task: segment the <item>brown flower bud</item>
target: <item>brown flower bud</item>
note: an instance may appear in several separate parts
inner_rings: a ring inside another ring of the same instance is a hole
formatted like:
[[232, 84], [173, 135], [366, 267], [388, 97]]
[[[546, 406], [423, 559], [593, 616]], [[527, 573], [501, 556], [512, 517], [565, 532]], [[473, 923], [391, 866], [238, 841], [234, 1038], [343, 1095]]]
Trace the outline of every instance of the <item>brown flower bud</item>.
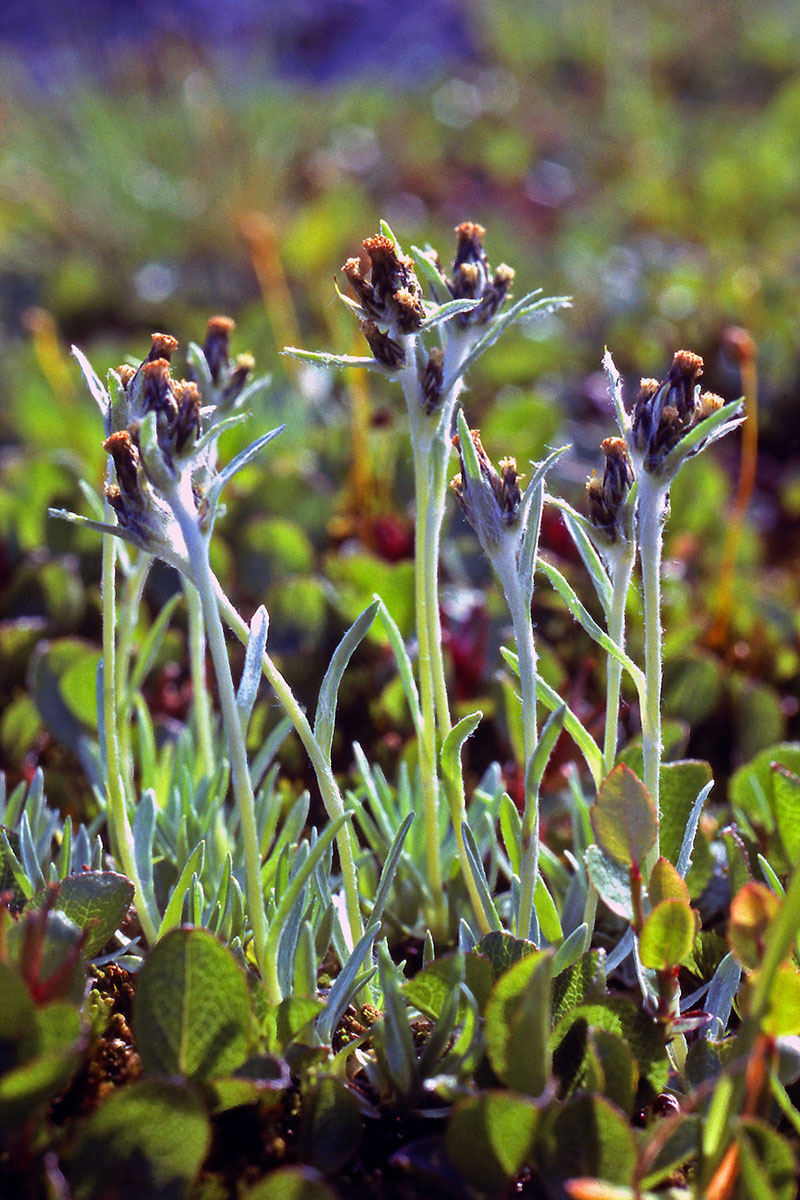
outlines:
[[156, 332], [151, 335], [152, 345], [146, 361], [152, 361], [158, 359], [164, 359], [170, 362], [172, 356], [179, 344], [177, 339], [167, 334]]
[[586, 487], [590, 520], [597, 530], [604, 533], [611, 542], [616, 541], [619, 531], [619, 515], [634, 478], [624, 439], [612, 436], [601, 443], [605, 459], [605, 468], [602, 483], [595, 474], [587, 481]]
[[441, 401], [444, 381], [443, 372], [444, 353], [442, 348], [436, 346], [431, 351], [422, 376], [422, 389], [425, 399], [424, 410], [428, 416], [436, 409]]
[[123, 388], [127, 389], [136, 374], [136, 368], [126, 363], [127, 364], [122, 364], [115, 369], [122, 383]]
[[169, 362], [165, 359], [159, 358], [152, 360], [146, 360], [141, 367], [143, 391], [143, 400], [146, 411], [152, 411], [166, 414], [167, 420], [171, 425], [177, 415], [177, 406], [172, 387]]
[[194, 441], [199, 436], [201, 399], [197, 385], [191, 381], [183, 381], [175, 385], [175, 391], [177, 406], [177, 414], [171, 434], [174, 440], [175, 450], [180, 454], [189, 440]]
[[447, 281], [452, 298], [481, 300], [479, 304], [470, 312], [460, 314], [454, 319], [463, 327], [470, 325], [487, 323], [501, 307], [505, 300], [514, 277], [514, 270], [502, 263], [493, 274], [483, 245], [484, 227], [474, 222], [464, 222], [456, 228], [457, 246], [452, 271], [452, 281]]
[[255, 366], [255, 360], [251, 354], [245, 353], [237, 356], [222, 393], [223, 401], [225, 407], [232, 405], [239, 396], [253, 371]]
[[228, 368], [230, 353], [230, 335], [236, 324], [231, 318], [217, 315], [208, 320], [206, 338], [203, 346], [203, 350], [214, 384], [219, 383], [222, 372]]
[[381, 331], [373, 321], [363, 321], [360, 325], [361, 331], [366, 339], [377, 362], [392, 370], [398, 369], [405, 361], [405, 352], [402, 346], [387, 333]]
[[667, 402], [675, 408], [683, 421], [689, 420], [693, 416], [695, 405], [695, 383], [703, 371], [704, 361], [699, 355], [687, 350], [679, 350], [674, 353], [673, 360], [665, 380], [669, 388]]
[[141, 504], [143, 499], [139, 481], [140, 461], [139, 451], [134, 443], [128, 430], [120, 430], [110, 435], [103, 444], [103, 448], [111, 455], [114, 465], [122, 500]]

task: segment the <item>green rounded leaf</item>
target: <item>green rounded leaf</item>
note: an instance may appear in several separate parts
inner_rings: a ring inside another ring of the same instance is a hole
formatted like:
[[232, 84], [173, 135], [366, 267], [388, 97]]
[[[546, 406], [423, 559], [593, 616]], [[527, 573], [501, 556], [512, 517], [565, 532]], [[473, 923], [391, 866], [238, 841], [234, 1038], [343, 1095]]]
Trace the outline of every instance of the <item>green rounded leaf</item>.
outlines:
[[505, 931], [494, 931], [485, 935], [478, 943], [475, 948], [475, 952], [486, 957], [490, 962], [495, 980], [499, 978], [508, 968], [524, 957], [534, 953], [537, 949], [534, 943], [525, 939], [520, 939]]
[[[134, 887], [124, 875], [109, 871], [88, 871], [65, 877], [60, 883], [53, 907], [65, 913], [86, 935], [83, 949], [87, 957], [95, 954], [102, 948], [124, 919], [134, 896]], [[48, 893], [42, 890], [33, 897], [30, 907], [40, 907]]]
[[138, 980], [134, 1010], [134, 1029], [137, 1048], [146, 1071], [208, 1080], [230, 1074], [246, 1059], [251, 1045], [253, 1017], [247, 978], [230, 952], [206, 930], [181, 928], [170, 931], [150, 952]]
[[797, 1194], [795, 1161], [791, 1148], [786, 1140], [765, 1122], [752, 1118], [740, 1119], [737, 1135], [741, 1184], [736, 1196], [748, 1200], [760, 1200], [762, 1196], [772, 1200], [793, 1200]]
[[112, 1194], [108, 1187], [113, 1186], [114, 1200], [171, 1200], [184, 1195], [197, 1174], [209, 1150], [211, 1139], [210, 1125], [200, 1098], [183, 1086], [155, 1079], [135, 1082], [117, 1090], [93, 1115], [81, 1131], [71, 1164], [70, 1179], [75, 1200], [91, 1200]]
[[656, 1023], [634, 1002], [624, 997], [611, 996], [597, 1002], [580, 1004], [565, 1015], [554, 1029], [551, 1040], [557, 1062], [561, 1056], [559, 1049], [575, 1024], [579, 1022], [587, 1029], [599, 1028], [608, 1030], [620, 1036], [630, 1048], [638, 1065], [640, 1081], [637, 1098], [644, 1103], [664, 1087], [669, 1076], [669, 1063], [662, 1035]]
[[540, 1114], [530, 1099], [503, 1091], [486, 1091], [480, 1096], [457, 1105], [449, 1121], [446, 1134], [446, 1146], [449, 1157], [470, 1184], [488, 1196], [504, 1195], [513, 1178], [532, 1157], [534, 1140]]
[[239, 1200], [337, 1200], [335, 1193], [324, 1183], [317, 1172], [311, 1168], [303, 1167], [286, 1167], [272, 1172], [254, 1185], [239, 1192]]
[[657, 860], [653, 867], [648, 884], [648, 896], [650, 903], [654, 906], [667, 899], [677, 899], [689, 904], [690, 900], [690, 893], [687, 885], [671, 862], [662, 855]]
[[630, 769], [621, 764], [614, 768], [601, 785], [590, 811], [593, 828], [597, 842], [612, 857], [628, 866], [640, 864], [655, 843], [658, 831], [658, 819], [653, 801], [644, 785]]
[[550, 1076], [551, 1057], [549, 1042], [551, 1002], [551, 955], [541, 950], [523, 958], [503, 974], [494, 987], [486, 1006], [485, 1037], [488, 1057], [494, 1071], [506, 1086], [518, 1092], [538, 1096], [546, 1085]]
[[695, 912], [685, 900], [669, 898], [658, 903], [646, 919], [640, 936], [639, 951], [641, 961], [644, 966], [656, 970], [666, 970], [679, 964], [689, 955], [693, 945], [697, 927]]
[[542, 1124], [538, 1142], [542, 1166], [548, 1173], [563, 1179], [574, 1177], [590, 1177], [617, 1184], [627, 1185], [631, 1182], [637, 1159], [636, 1143], [628, 1119], [612, 1104], [601, 1096], [583, 1094], [570, 1100], [564, 1106], [551, 1108]]
[[306, 1163], [328, 1174], [337, 1172], [354, 1156], [360, 1145], [363, 1133], [363, 1126], [357, 1099], [342, 1081], [329, 1076], [322, 1078], [303, 1098], [303, 1116], [299, 1140], [299, 1157]]

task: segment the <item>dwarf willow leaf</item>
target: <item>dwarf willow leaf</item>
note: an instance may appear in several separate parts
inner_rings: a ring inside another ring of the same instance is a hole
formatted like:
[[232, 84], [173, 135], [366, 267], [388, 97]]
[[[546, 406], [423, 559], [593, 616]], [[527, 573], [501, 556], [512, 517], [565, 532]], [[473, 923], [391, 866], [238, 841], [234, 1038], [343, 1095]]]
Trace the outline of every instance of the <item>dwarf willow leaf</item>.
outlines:
[[199, 1171], [211, 1145], [210, 1123], [201, 1097], [184, 1085], [158, 1079], [136, 1080], [114, 1091], [81, 1128], [70, 1165], [70, 1185], [76, 1200], [88, 1200], [108, 1192], [109, 1180], [113, 1180], [114, 1195], [121, 1200], [132, 1200], [145, 1194], [161, 1197], [185, 1195]]
[[482, 1195], [493, 1196], [505, 1195], [512, 1181], [524, 1165], [533, 1159], [536, 1132], [539, 1122], [539, 1112], [530, 1098], [511, 1095], [508, 1091], [486, 1090], [481, 1095], [462, 1102], [456, 1106], [447, 1126], [446, 1143], [448, 1154], [472, 1187], [477, 1188]]
[[619, 862], [629, 866], [639, 865], [657, 841], [658, 819], [653, 801], [643, 784], [630, 769], [621, 764], [614, 768], [601, 785], [591, 809], [592, 825], [598, 845]]
[[205, 1081], [232, 1073], [247, 1057], [253, 1039], [251, 998], [246, 976], [230, 952], [204, 929], [172, 929], [150, 951], [138, 979], [134, 1010], [134, 1029], [137, 1047], [145, 1070]]
[[655, 970], [666, 970], [678, 965], [691, 953], [696, 931], [695, 914], [686, 899], [667, 898], [657, 903], [646, 919], [639, 939], [639, 955], [643, 966]]
[[[133, 900], [134, 890], [133, 884], [123, 875], [110, 871], [85, 871], [61, 879], [52, 906], [61, 911], [85, 933], [84, 952], [89, 958], [102, 948], [124, 919]], [[43, 889], [35, 895], [31, 902], [32, 907], [40, 907], [50, 893]]]
[[485, 1017], [485, 1036], [488, 1057], [495, 1073], [510, 1089], [536, 1097], [544, 1090], [550, 1075], [551, 1053], [550, 1043], [551, 979], [552, 958], [548, 952], [534, 951], [509, 968], [495, 984], [486, 1006]]

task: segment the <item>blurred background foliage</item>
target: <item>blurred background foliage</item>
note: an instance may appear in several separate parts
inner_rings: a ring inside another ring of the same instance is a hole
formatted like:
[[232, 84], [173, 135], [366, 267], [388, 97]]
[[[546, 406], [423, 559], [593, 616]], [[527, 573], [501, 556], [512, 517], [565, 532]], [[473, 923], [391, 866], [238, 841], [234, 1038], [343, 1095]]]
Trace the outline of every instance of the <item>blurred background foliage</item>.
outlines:
[[[207, 316], [222, 310], [237, 318], [234, 350], [251, 350], [274, 382], [244, 434], [228, 434], [225, 449], [283, 420], [287, 432], [236, 484], [216, 546], [216, 567], [245, 613], [264, 600], [272, 613], [271, 645], [309, 705], [342, 625], [378, 589], [408, 636], [412, 630], [410, 457], [400, 397], [374, 377], [329, 377], [278, 357], [284, 343], [364, 353], [346, 310], [333, 302], [333, 275], [384, 216], [407, 243], [431, 241], [448, 261], [454, 224], [468, 218], [486, 224], [489, 258], [515, 266], [519, 288], [573, 296], [573, 309], [516, 333], [481, 361], [465, 401], [491, 455], [515, 454], [521, 465], [564, 440], [574, 444], [553, 485], [575, 503], [614, 422], [598, 363], [607, 344], [627, 379], [662, 374], [675, 348], [688, 345], [706, 358], [706, 385], [731, 399], [742, 391], [738, 365], [725, 350], [727, 327], [744, 325], [758, 345], [760, 440], [756, 481], [724, 633], [709, 638], [740, 448], [734, 441], [685, 470], [672, 498], [666, 584], [667, 714], [691, 725], [689, 753], [709, 758], [723, 777], [763, 746], [799, 733], [800, 335], [797, 294], [800, 236], [800, 9], [790, 0], [698, 6], [691, 0], [497, 0], [487, 6], [465, 0], [311, 0], [110, 4], [107, 0], [8, 0], [0, 15], [0, 343], [0, 756], [15, 777], [46, 765], [51, 796], [79, 806], [83, 783], [36, 687], [57, 685], [90, 727], [93, 721], [92, 673], [99, 630], [99, 547], [95, 536], [46, 519], [48, 504], [86, 510], [78, 480], [100, 485], [104, 468], [99, 417], [67, 352], [77, 342], [100, 371], [147, 350], [153, 328], [201, 341]], [[444, 565], [447, 645], [457, 701], [498, 716], [469, 746], [476, 772], [493, 756], [513, 761], [513, 711], [495, 677], [504, 616], [466, 526], [454, 510]], [[377, 635], [346, 677], [339, 750], [344, 770], [354, 736], [390, 763], [409, 732], [391, 662]], [[602, 664], [544, 585], [535, 600], [545, 671], [589, 724], [602, 714]], [[166, 737], [189, 703], [179, 618], [147, 686]], [[546, 521], [545, 545], [582, 589], [581, 573], [557, 516]], [[151, 615], [176, 586], [168, 571], [158, 570], [147, 588]], [[638, 596], [632, 597], [632, 649], [639, 643]], [[302, 759], [288, 750], [286, 770], [302, 774]], [[276, 719], [265, 698], [260, 729]]]

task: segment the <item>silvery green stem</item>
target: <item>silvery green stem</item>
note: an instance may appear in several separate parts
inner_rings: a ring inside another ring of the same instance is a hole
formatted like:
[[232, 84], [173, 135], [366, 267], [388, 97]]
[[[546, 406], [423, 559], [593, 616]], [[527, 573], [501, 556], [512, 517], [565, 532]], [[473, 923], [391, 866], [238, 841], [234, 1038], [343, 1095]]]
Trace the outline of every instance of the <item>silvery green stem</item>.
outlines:
[[[147, 942], [151, 945], [156, 943], [158, 931], [157, 924], [150, 911], [142, 889], [136, 865], [132, 834], [128, 818], [119, 747], [116, 678], [116, 538], [107, 532], [102, 539], [103, 707], [107, 787], [107, 819], [111, 848], [126, 875], [134, 885], [136, 910]], [[113, 511], [106, 499], [104, 516], [107, 523], [114, 521]]]
[[[327, 814], [333, 821], [345, 811], [340, 792], [329, 762], [316, 738], [306, 715], [294, 696], [288, 683], [265, 650], [262, 659], [263, 672], [299, 736], [312, 764]], [[350, 831], [344, 827], [336, 839], [341, 867], [351, 941], [354, 946], [363, 934], [360, 910], [357, 874]], [[249, 635], [249, 627], [215, 580], [215, 596], [220, 612], [236, 637], [246, 646]]]
[[535, 888], [538, 872], [539, 844], [539, 819], [538, 796], [529, 791], [529, 768], [538, 743], [536, 700], [537, 660], [530, 609], [520, 581], [516, 563], [512, 555], [507, 552], [494, 557], [492, 561], [505, 595], [511, 617], [518, 657], [522, 704], [525, 794], [521, 834], [520, 908], [517, 933], [520, 937], [529, 938], [533, 921]]
[[[408, 407], [414, 460], [415, 494], [415, 605], [418, 651], [418, 668], [422, 722], [419, 739], [419, 759], [425, 831], [427, 880], [433, 900], [432, 922], [435, 934], [442, 935], [446, 925], [446, 906], [443, 888], [439, 839], [439, 786], [436, 756], [436, 695], [443, 690], [443, 660], [441, 656], [441, 634], [438, 607], [438, 539], [436, 530], [437, 518], [431, 478], [436, 457], [435, 436], [420, 404], [420, 390], [415, 358], [415, 339], [406, 338], [406, 364], [400, 376]], [[436, 556], [432, 563], [427, 560], [433, 552]], [[433, 574], [433, 593], [431, 587], [429, 574]]]
[[[645, 702], [641, 717], [644, 767], [644, 781], [660, 817], [659, 785], [662, 751], [661, 724], [662, 653], [661, 606], [661, 570], [666, 499], [666, 489], [644, 469], [640, 474], [637, 514], [637, 536], [641, 564], [644, 614], [645, 658]], [[645, 878], [660, 853], [658, 839], [644, 866]]]
[[261, 857], [257, 830], [254, 799], [243, 732], [238, 710], [223, 628], [217, 604], [214, 575], [210, 567], [208, 541], [199, 528], [188, 477], [165, 495], [182, 532], [200, 599], [218, 686], [224, 728], [231, 762], [232, 786], [238, 809], [244, 852], [248, 909], [254, 937], [255, 957], [272, 1004], [280, 1003], [282, 996], [277, 974], [277, 962], [267, 954], [267, 923], [261, 881]]
[[129, 693], [128, 684], [134, 636], [145, 585], [153, 559], [151, 555], [142, 550], [125, 581], [124, 592], [119, 605], [116, 645], [115, 682], [119, 741], [120, 745], [120, 767], [128, 794], [133, 795], [134, 777], [134, 767], [131, 743], [132, 727], [130, 717], [131, 697]]
[[[613, 641], [624, 650], [625, 646], [625, 627], [626, 605], [635, 555], [635, 545], [631, 542], [615, 554], [610, 572], [612, 583], [612, 600], [608, 623], [608, 632]], [[606, 708], [603, 759], [604, 772], [609, 773], [613, 768], [617, 752], [622, 666], [617, 660], [609, 656], [607, 662]]]
[[197, 736], [198, 750], [202, 776], [210, 779], [215, 770], [211, 703], [206, 680], [206, 636], [202, 605], [196, 588], [185, 576], [182, 581], [187, 606], [188, 626], [188, 643], [192, 681], [193, 713]]
[[403, 338], [406, 360], [399, 376], [407, 406], [414, 459], [415, 491], [415, 601], [422, 728], [419, 749], [425, 827], [428, 882], [434, 897], [434, 923], [441, 931], [446, 923], [445, 901], [443, 892], [438, 824], [439, 788], [436, 755], [436, 728], [443, 739], [451, 729], [451, 723], [442, 645], [438, 581], [441, 529], [444, 517], [447, 482], [447, 465], [451, 449], [453, 410], [463, 382], [457, 372], [473, 341], [469, 335], [448, 333], [443, 363], [445, 390], [438, 409], [434, 414], [425, 414], [418, 372], [416, 337], [410, 336]]

